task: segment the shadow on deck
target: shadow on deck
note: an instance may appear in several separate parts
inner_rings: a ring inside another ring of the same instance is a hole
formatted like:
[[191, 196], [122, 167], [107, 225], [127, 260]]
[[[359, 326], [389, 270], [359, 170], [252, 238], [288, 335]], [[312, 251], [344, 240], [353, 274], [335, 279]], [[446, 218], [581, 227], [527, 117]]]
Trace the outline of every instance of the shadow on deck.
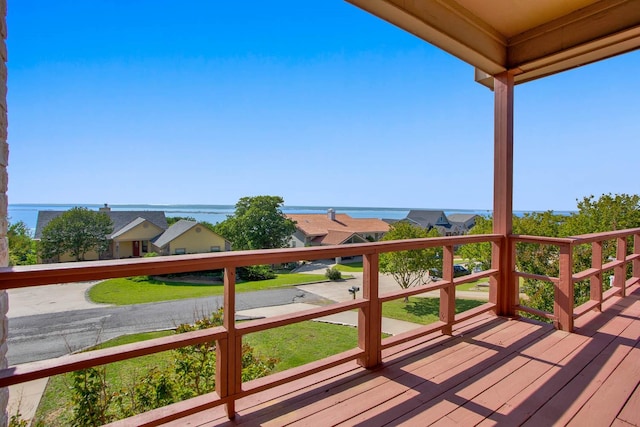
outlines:
[[557, 331], [552, 326], [523, 319], [513, 320], [484, 315], [459, 325], [451, 336], [434, 336], [385, 351], [383, 365], [374, 370], [366, 370], [351, 363], [236, 401], [236, 419], [228, 420], [222, 406], [180, 420], [168, 425], [215, 426], [259, 425], [265, 426], [304, 425], [312, 426], [455, 425], [574, 425], [579, 426], [598, 425], [640, 426], [640, 288], [634, 285], [627, 298], [611, 298], [602, 313], [591, 312], [577, 320], [575, 333]]

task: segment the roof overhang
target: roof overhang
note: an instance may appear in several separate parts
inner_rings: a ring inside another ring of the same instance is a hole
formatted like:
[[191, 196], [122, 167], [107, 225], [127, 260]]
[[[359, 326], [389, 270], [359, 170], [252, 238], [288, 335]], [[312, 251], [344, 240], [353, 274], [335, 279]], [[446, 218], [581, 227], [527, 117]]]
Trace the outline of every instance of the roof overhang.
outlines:
[[513, 72], [516, 85], [634, 50], [640, 48], [640, 1], [636, 0], [489, 0], [346, 0], [351, 3], [401, 28], [465, 61], [476, 68], [476, 80], [489, 87], [493, 86], [493, 76], [506, 71]]

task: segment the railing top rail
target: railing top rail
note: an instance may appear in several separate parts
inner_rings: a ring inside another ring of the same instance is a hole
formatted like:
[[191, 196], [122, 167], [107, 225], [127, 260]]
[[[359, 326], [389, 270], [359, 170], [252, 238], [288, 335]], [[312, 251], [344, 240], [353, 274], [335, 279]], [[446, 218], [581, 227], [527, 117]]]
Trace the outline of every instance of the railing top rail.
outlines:
[[511, 235], [510, 238], [512, 241], [526, 243], [548, 244], [553, 245], [569, 245], [574, 242], [574, 238], [547, 237], [547, 236], [521, 235]]
[[525, 235], [509, 235], [510, 239], [515, 242], [532, 243], [556, 245], [568, 245], [586, 244], [594, 242], [630, 236], [640, 234], [640, 228], [618, 230], [605, 232], [593, 233], [581, 235], [565, 237], [554, 237]]
[[617, 230], [606, 232], [593, 233], [575, 236], [571, 236], [574, 240], [574, 244], [583, 244], [612, 239], [620, 237], [625, 237], [640, 234], [640, 228], [635, 228], [631, 229]]
[[0, 268], [0, 289], [7, 289], [31, 286], [142, 275], [165, 274], [192, 271], [200, 271], [261, 264], [274, 264], [307, 260], [323, 259], [435, 247], [449, 245], [457, 245], [501, 240], [503, 236], [496, 234], [487, 234], [401, 240], [357, 244], [262, 250], [240, 251], [130, 259], [92, 261], [68, 263], [44, 264]]

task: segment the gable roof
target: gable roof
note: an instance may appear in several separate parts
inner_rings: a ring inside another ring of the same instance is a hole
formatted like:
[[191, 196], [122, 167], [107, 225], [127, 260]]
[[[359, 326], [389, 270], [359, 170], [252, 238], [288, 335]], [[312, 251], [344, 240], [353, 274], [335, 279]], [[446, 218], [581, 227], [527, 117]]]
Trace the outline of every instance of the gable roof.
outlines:
[[108, 238], [112, 239], [121, 235], [134, 228], [139, 225], [140, 225], [146, 221], [144, 218], [138, 217], [133, 221], [121, 228], [116, 232], [113, 232]]
[[371, 218], [353, 218], [347, 214], [335, 214], [335, 220], [330, 220], [327, 214], [286, 214], [288, 218], [296, 221], [296, 227], [307, 236], [323, 236], [328, 234], [330, 230], [354, 233], [386, 233], [389, 229], [389, 224], [379, 219]]
[[328, 230], [328, 233], [324, 236], [319, 236], [312, 241], [325, 245], [338, 245], [343, 243], [353, 237], [363, 242], [367, 242], [360, 235], [354, 232], [349, 231], [335, 230]]
[[[101, 211], [109, 216], [113, 224], [113, 231], [109, 238], [120, 233], [124, 227], [129, 227], [131, 223], [140, 219], [149, 221], [163, 230], [167, 230], [167, 223], [164, 211]], [[67, 211], [39, 211], [34, 239], [40, 239], [43, 230], [50, 221]]]
[[445, 214], [443, 210], [410, 210], [406, 218], [411, 221], [425, 228], [431, 228], [437, 226], [447, 228], [451, 226], [451, 225]]
[[164, 246], [173, 240], [186, 232], [197, 225], [198, 225], [198, 222], [181, 219], [175, 223], [170, 226], [166, 231], [156, 238], [152, 240], [153, 244], [160, 248]]
[[479, 216], [476, 214], [452, 214], [448, 216], [448, 217], [451, 222], [465, 223]]

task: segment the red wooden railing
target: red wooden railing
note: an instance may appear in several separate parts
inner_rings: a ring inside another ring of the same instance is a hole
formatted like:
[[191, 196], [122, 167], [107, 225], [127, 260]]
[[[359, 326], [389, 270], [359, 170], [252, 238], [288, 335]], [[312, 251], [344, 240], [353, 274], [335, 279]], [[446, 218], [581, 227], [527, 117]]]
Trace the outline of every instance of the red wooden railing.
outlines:
[[[547, 276], [518, 271], [514, 273], [516, 288], [520, 278], [544, 281], [553, 283], [555, 291], [553, 313], [542, 311], [526, 306], [525, 301], [521, 301], [515, 308], [519, 311], [529, 313], [552, 320], [558, 329], [572, 331], [575, 319], [594, 309], [600, 310], [603, 302], [615, 295], [625, 296], [626, 288], [640, 282], [640, 228], [582, 235], [565, 238], [551, 238], [535, 236], [514, 235], [509, 238], [510, 250], [517, 254], [516, 247], [517, 243], [530, 244], [549, 245], [558, 247], [558, 260], [549, 260], [557, 264], [558, 276]], [[574, 252], [582, 245], [590, 245], [591, 267], [580, 271], [574, 271]], [[588, 300], [574, 308], [574, 290], [576, 283], [589, 279], [590, 296]], [[615, 244], [615, 259], [603, 261], [603, 246], [607, 241]], [[608, 271], [613, 271], [613, 280], [609, 289], [604, 290], [604, 274]], [[629, 239], [633, 240], [633, 247], [630, 251], [627, 243]], [[631, 265], [631, 272], [627, 274], [627, 265]]]
[[[0, 288], [8, 289], [50, 284], [142, 275], [151, 275], [219, 269], [225, 269], [224, 298], [224, 324], [219, 327], [110, 348], [69, 355], [58, 358], [12, 366], [0, 372], [0, 387], [7, 386], [46, 377], [213, 340], [217, 341], [217, 355], [216, 392], [143, 414], [132, 421], [138, 425], [155, 425], [225, 403], [229, 415], [233, 417], [235, 401], [240, 398], [353, 360], [366, 367], [374, 367], [381, 362], [383, 349], [438, 331], [450, 334], [452, 325], [494, 308], [494, 304], [490, 302], [463, 313], [455, 314], [455, 286], [497, 274], [497, 270], [490, 270], [459, 278], [453, 278], [453, 248], [458, 245], [482, 242], [493, 242], [498, 245], [504, 244], [500, 235], [483, 235], [357, 244], [342, 246], [282, 249], [278, 250], [248, 251], [152, 258], [27, 266], [0, 269]], [[240, 266], [283, 263], [304, 260], [313, 260], [349, 256], [363, 256], [363, 291], [362, 298], [286, 315], [235, 324], [235, 269]], [[354, 309], [358, 309], [358, 347], [319, 361], [243, 384], [240, 376], [241, 338], [247, 334], [291, 324]], [[380, 253], [424, 248], [443, 247], [443, 280], [383, 295], [378, 293], [378, 257]], [[440, 321], [401, 335], [381, 340], [382, 306], [383, 302], [440, 289], [441, 300]]]
[[[154, 410], [114, 424], [127, 425], [157, 425], [220, 405], [226, 405], [228, 416], [233, 417], [237, 399], [352, 361], [368, 368], [376, 367], [382, 360], [382, 350], [439, 331], [449, 335], [454, 324], [496, 309], [496, 300], [508, 285], [498, 283], [500, 270], [495, 268], [457, 278], [453, 274], [453, 247], [466, 244], [491, 242], [496, 254], [507, 241], [501, 235], [491, 234], [369, 243], [339, 246], [250, 251], [120, 260], [26, 266], [0, 269], [0, 290], [50, 284], [142, 275], [153, 275], [219, 269], [225, 269], [223, 326], [130, 344], [14, 366], [0, 370], [0, 388], [32, 380], [214, 340], [217, 344], [216, 392]], [[235, 268], [242, 266], [282, 263], [350, 256], [363, 256], [363, 292], [360, 298], [291, 314], [239, 323], [235, 323]], [[241, 381], [241, 344], [244, 335], [354, 309], [358, 310], [358, 346], [345, 352], [302, 366], [245, 383]], [[560, 278], [543, 277], [515, 271], [515, 278], [525, 277], [552, 281], [557, 284], [556, 307], [553, 314], [541, 313], [557, 322], [560, 328], [570, 330], [573, 318], [571, 282], [594, 276], [594, 288], [602, 278], [602, 271], [612, 268], [616, 271], [615, 291], [594, 296], [598, 304], [614, 293], [624, 293], [624, 287], [638, 281], [640, 269], [640, 229], [565, 239], [551, 239], [528, 236], [512, 236], [509, 249], [515, 251], [516, 242], [551, 244], [560, 246]], [[378, 258], [381, 253], [432, 247], [443, 247], [443, 280], [381, 295], [378, 288]], [[440, 290], [440, 318], [438, 322], [387, 338], [381, 339], [382, 306], [384, 302], [435, 290]], [[574, 245], [595, 242], [616, 238], [621, 248], [629, 235], [634, 237], [634, 254], [626, 256], [626, 246], [618, 251], [620, 258], [614, 262], [595, 266], [587, 272], [576, 274], [571, 273], [571, 249]], [[489, 302], [462, 313], [455, 314], [456, 286], [487, 277], [491, 279]], [[624, 283], [624, 269], [627, 262], [633, 262], [633, 278]], [[522, 305], [516, 305], [519, 311], [537, 312]], [[577, 308], [578, 315], [594, 305]]]

